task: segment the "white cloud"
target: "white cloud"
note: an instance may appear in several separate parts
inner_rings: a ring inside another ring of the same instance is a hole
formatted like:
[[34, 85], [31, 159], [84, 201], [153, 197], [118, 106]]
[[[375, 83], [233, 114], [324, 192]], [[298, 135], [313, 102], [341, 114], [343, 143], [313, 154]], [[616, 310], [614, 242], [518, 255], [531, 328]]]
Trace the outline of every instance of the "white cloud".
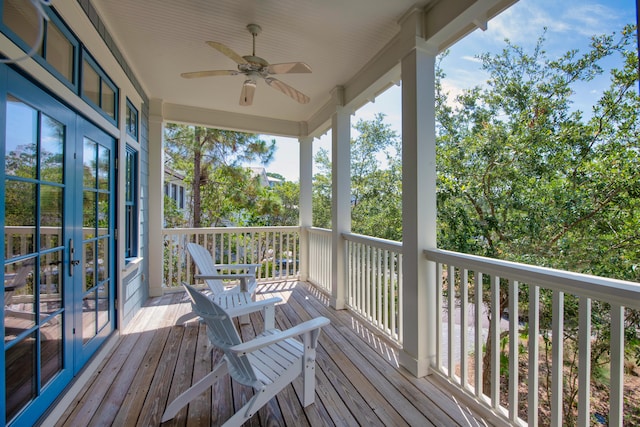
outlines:
[[478, 58], [476, 56], [464, 55], [460, 58], [466, 61], [477, 63], [481, 63], [482, 61]]

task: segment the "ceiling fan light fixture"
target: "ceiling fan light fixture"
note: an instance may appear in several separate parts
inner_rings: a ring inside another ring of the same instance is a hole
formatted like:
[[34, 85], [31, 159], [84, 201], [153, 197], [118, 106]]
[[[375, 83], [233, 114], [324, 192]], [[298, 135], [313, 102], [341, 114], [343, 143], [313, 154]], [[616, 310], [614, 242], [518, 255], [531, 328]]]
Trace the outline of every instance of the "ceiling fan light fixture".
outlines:
[[244, 81], [243, 86], [250, 86], [254, 88], [257, 86], [257, 82], [256, 81], [251, 79], [248, 79]]

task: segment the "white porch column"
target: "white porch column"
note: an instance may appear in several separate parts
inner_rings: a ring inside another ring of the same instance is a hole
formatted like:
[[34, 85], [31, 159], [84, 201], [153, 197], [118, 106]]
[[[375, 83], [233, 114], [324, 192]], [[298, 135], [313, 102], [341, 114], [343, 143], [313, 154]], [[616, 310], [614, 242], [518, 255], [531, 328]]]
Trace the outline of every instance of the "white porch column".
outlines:
[[331, 306], [336, 309], [344, 309], [347, 284], [347, 276], [344, 243], [341, 234], [351, 232], [350, 199], [350, 113], [343, 105], [343, 89], [340, 87], [335, 89], [333, 94], [336, 101], [336, 111], [332, 117], [332, 245]]
[[163, 227], [163, 204], [164, 200], [163, 185], [163, 134], [164, 130], [163, 113], [163, 100], [151, 99], [149, 107], [149, 177], [148, 196], [149, 224], [145, 227], [148, 233], [149, 275], [149, 296], [161, 296], [163, 292], [163, 250], [164, 246], [161, 231]]
[[309, 247], [308, 228], [312, 226], [312, 191], [313, 169], [313, 137], [299, 138], [300, 147], [299, 152], [300, 169], [299, 178], [300, 193], [299, 200], [299, 226], [301, 227], [300, 236], [300, 251], [299, 268], [300, 280], [304, 281], [308, 280], [309, 270]]
[[403, 348], [400, 354], [400, 364], [419, 378], [429, 373], [429, 365], [435, 361], [436, 337], [436, 318], [441, 310], [435, 306], [435, 265], [426, 261], [423, 254], [424, 249], [436, 247], [436, 172], [435, 149], [435, 53], [431, 54], [416, 46], [401, 60], [402, 74], [402, 160], [403, 252]]

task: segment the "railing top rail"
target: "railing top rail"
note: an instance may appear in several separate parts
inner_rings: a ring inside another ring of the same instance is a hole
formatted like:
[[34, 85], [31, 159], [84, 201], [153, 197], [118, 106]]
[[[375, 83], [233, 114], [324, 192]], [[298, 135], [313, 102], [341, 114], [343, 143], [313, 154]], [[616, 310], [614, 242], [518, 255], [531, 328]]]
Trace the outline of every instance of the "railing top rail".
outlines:
[[428, 249], [423, 252], [428, 260], [441, 263], [455, 265], [470, 270], [516, 280], [526, 284], [537, 285], [571, 294], [588, 297], [606, 302], [618, 304], [629, 308], [640, 309], [640, 283], [619, 280], [543, 267], [535, 266], [514, 262], [489, 258], [439, 249]]
[[318, 227], [306, 227], [310, 233], [331, 233], [332, 231], [331, 229], [327, 229]]
[[178, 228], [162, 229], [162, 235], [179, 235], [194, 234], [217, 233], [229, 233], [252, 232], [281, 231], [297, 231], [301, 228], [298, 226], [270, 226], [266, 227], [212, 227], [190, 228]]
[[400, 242], [384, 239], [350, 233], [342, 233], [342, 236], [345, 240], [363, 244], [377, 247], [381, 249], [384, 249], [399, 253], [402, 253], [403, 251], [402, 243]]

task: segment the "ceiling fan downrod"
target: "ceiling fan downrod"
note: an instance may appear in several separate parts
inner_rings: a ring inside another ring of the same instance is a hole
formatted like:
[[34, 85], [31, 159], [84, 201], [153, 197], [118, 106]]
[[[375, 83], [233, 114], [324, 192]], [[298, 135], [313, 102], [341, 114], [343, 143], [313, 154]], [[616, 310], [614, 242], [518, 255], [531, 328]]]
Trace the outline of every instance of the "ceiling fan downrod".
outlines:
[[253, 44], [253, 49], [252, 56], [256, 56], [255, 52], [256, 40], [256, 36], [261, 33], [262, 30], [260, 26], [256, 24], [248, 24], [247, 27], [248, 31], [252, 34]]

